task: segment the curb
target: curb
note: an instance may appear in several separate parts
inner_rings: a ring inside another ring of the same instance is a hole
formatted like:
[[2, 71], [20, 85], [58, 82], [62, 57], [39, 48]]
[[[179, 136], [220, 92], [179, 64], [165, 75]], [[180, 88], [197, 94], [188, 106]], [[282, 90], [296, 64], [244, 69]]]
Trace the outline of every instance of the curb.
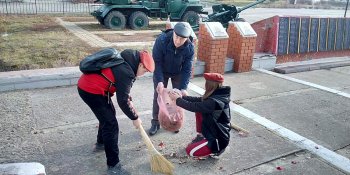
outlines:
[[[20, 71], [0, 72], [0, 92], [5, 91], [9, 91], [26, 89], [47, 88], [51, 87], [68, 86], [72, 86], [77, 84], [78, 80], [82, 74], [78, 66], [74, 67], [53, 68], [45, 69], [26, 70]], [[205, 67], [205, 63], [201, 61], [197, 60], [194, 65], [193, 75], [203, 75]], [[226, 62], [227, 65], [232, 66], [230, 70], [228, 66], [224, 71], [232, 71], [232, 67], [233, 61], [229, 59]], [[149, 78], [154, 75], [151, 73], [147, 73], [139, 79]]]
[[316, 60], [308, 61], [304, 61], [297, 63], [288, 65], [288, 63], [284, 65], [283, 64], [274, 68], [274, 72], [275, 72], [283, 74], [287, 74], [292, 73], [309, 71], [323, 69], [328, 69], [337, 67], [350, 66], [350, 57], [336, 57], [332, 58], [329, 58]]
[[43, 88], [51, 87], [62, 86], [76, 85], [81, 73], [78, 67], [66, 67], [62, 68], [39, 69], [33, 70], [16, 71], [8, 72], [0, 72], [0, 91], [7, 91], [24, 89]]

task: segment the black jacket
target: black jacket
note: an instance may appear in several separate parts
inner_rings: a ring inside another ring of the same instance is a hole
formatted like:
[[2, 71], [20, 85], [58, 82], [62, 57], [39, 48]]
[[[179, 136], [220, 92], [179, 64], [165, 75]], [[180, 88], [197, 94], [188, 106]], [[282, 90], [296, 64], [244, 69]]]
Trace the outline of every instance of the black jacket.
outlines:
[[127, 49], [121, 52], [121, 56], [124, 58], [125, 62], [119, 65], [112, 67], [111, 68], [112, 71], [115, 79], [116, 94], [117, 101], [119, 106], [125, 115], [132, 120], [137, 120], [138, 116], [132, 104], [130, 95], [130, 91], [133, 84], [136, 79], [136, 75], [138, 66], [140, 62], [139, 53], [138, 51], [134, 50]]
[[203, 118], [202, 125], [202, 133], [208, 141], [208, 145], [213, 153], [217, 153], [221, 151], [226, 148], [229, 143], [230, 137], [230, 122], [231, 118], [229, 105], [230, 99], [230, 90], [231, 90], [229, 86], [224, 86], [217, 89], [208, 98], [204, 100], [200, 97], [194, 97], [188, 96], [176, 99], [176, 104], [181, 107], [187, 110], [194, 112], [198, 112], [202, 113]]

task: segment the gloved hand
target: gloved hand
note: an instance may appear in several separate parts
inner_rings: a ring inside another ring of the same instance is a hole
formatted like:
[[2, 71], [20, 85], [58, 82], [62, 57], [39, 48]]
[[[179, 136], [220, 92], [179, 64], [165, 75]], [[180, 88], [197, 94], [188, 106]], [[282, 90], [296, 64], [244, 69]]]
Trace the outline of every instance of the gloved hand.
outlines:
[[137, 130], [141, 125], [142, 121], [141, 122], [140, 118], [139, 118], [135, 120], [131, 120], [133, 121], [133, 124]]
[[164, 89], [164, 85], [163, 82], [159, 82], [156, 88], [156, 90], [158, 94], [162, 93], [163, 89]]
[[181, 92], [182, 96], [188, 96], [188, 92], [184, 89], [182, 89]]

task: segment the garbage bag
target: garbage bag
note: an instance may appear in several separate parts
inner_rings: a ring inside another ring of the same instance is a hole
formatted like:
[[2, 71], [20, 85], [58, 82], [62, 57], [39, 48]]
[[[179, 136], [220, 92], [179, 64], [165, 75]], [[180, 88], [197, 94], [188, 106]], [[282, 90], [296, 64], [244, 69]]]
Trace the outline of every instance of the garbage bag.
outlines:
[[170, 89], [165, 88], [160, 92], [159, 93], [157, 98], [157, 102], [159, 106], [159, 111], [158, 118], [161, 126], [166, 130], [173, 132], [177, 131], [182, 127], [184, 118], [184, 109], [176, 105], [176, 102], [170, 99], [169, 94], [172, 90]]

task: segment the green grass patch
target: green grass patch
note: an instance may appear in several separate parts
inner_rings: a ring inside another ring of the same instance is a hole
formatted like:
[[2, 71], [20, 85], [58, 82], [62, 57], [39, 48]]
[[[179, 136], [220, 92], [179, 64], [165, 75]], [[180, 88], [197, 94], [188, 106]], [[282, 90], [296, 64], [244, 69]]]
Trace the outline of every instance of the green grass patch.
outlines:
[[71, 66], [76, 66], [82, 58], [98, 49], [92, 48], [83, 42], [78, 38], [64, 29], [64, 28], [55, 22], [55, 17], [45, 16], [8, 16], [4, 17], [0, 17], [0, 71], [10, 71], [31, 69], [48, 68]]

